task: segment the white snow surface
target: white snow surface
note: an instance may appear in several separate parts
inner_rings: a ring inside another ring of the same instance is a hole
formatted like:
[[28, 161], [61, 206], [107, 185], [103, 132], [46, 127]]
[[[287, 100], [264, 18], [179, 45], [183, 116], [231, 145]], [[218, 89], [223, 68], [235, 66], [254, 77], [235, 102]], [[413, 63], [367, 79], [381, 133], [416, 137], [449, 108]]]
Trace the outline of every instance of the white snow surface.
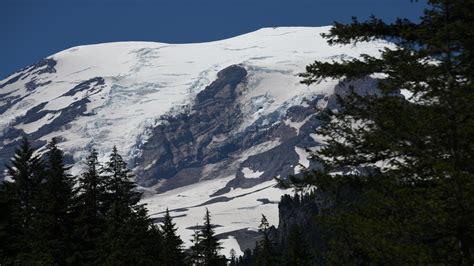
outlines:
[[[202, 225], [204, 220], [205, 209], [208, 208], [211, 214], [211, 223], [221, 226], [215, 228], [216, 234], [219, 234], [241, 229], [247, 229], [257, 231], [260, 223], [261, 213], [266, 216], [270, 224], [278, 226], [278, 203], [282, 195], [290, 192], [275, 187], [276, 181], [267, 181], [248, 189], [236, 188], [227, 193], [219, 196], [211, 197], [210, 195], [226, 185], [225, 184], [235, 177], [232, 176], [224, 178], [204, 181], [172, 190], [143, 199], [141, 202], [146, 204], [149, 211], [153, 218], [164, 216], [164, 212], [168, 207], [172, 216], [178, 227], [178, 232], [185, 243], [186, 248], [191, 245], [193, 230], [187, 228], [198, 225]], [[243, 252], [235, 240], [227, 238], [221, 241], [225, 249], [222, 254], [228, 256], [232, 247], [239, 255]], [[201, 205], [211, 199], [221, 197], [225, 197], [231, 200]], [[268, 199], [270, 203], [265, 204], [257, 199]]]
[[299, 147], [295, 147], [295, 152], [298, 154], [299, 158], [299, 165], [295, 166], [294, 171], [295, 174], [297, 174], [301, 172], [301, 168], [304, 167], [304, 168], [308, 168], [310, 164], [310, 159], [309, 161], [310, 154], [304, 149]]
[[261, 176], [264, 172], [256, 170], [256, 171], [251, 169], [247, 167], [244, 167], [242, 170], [243, 173], [245, 178], [257, 178]]

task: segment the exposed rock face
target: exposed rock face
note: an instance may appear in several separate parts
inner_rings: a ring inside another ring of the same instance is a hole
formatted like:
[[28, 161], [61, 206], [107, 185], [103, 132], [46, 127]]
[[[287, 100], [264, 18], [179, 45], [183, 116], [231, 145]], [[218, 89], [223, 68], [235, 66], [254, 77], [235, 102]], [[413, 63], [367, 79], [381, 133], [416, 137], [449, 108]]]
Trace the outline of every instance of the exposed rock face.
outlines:
[[98, 93], [99, 89], [100, 91], [100, 86], [105, 84], [104, 78], [100, 77], [95, 77], [93, 78], [80, 83], [72, 88], [72, 89], [63, 94], [62, 96], [73, 96], [77, 93], [86, 91], [88, 95], [92, 95]]
[[236, 99], [243, 89], [245, 85], [246, 70], [239, 66], [232, 66], [219, 72], [218, 79], [211, 84], [198, 94], [194, 106], [190, 112], [173, 117], [163, 117], [164, 123], [154, 129], [151, 137], [142, 148], [142, 156], [137, 160], [145, 168], [139, 168], [138, 172], [139, 182], [145, 186], [156, 183], [157, 179], [169, 179], [174, 177], [174, 184], [169, 184], [167, 188], [171, 188], [200, 179], [202, 170], [205, 165], [216, 163], [224, 159], [232, 152], [239, 148], [227, 139], [219, 139], [219, 136], [224, 136], [230, 133], [234, 126], [240, 124], [242, 119]]
[[[218, 78], [197, 95], [194, 104], [189, 112], [171, 117], [162, 117], [162, 124], [153, 129], [151, 136], [143, 146], [141, 156], [134, 161], [139, 183], [145, 186], [150, 186], [162, 181], [157, 191], [164, 191], [204, 179], [211, 179], [225, 174], [236, 177], [226, 187], [216, 192], [214, 196], [227, 192], [236, 187], [248, 188], [279, 175], [284, 176], [294, 174], [302, 156], [296, 152], [295, 146], [303, 149], [319, 145], [309, 136], [320, 123], [315, 115], [314, 105], [321, 100], [326, 100], [323, 95], [308, 102], [306, 106], [295, 106], [290, 108], [283, 114], [277, 111], [256, 121], [244, 130], [239, 130], [243, 121], [242, 102], [238, 99], [247, 91], [247, 71], [241, 66], [235, 65], [227, 68], [218, 73]], [[244, 172], [251, 172], [250, 176], [246, 176]], [[298, 127], [290, 126], [299, 123]], [[259, 152], [251, 152], [254, 148]], [[313, 161], [311, 167], [316, 166]]]

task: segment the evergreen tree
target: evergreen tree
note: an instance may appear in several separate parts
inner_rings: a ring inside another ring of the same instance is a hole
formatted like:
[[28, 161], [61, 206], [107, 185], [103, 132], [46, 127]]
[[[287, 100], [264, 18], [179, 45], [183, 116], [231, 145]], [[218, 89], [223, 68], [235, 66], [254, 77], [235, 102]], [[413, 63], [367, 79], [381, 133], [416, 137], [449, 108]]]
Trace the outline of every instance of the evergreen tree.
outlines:
[[46, 178], [41, 188], [40, 202], [38, 209], [38, 215], [34, 226], [39, 242], [34, 251], [37, 255], [37, 262], [45, 264], [55, 264], [62, 265], [66, 264], [67, 260], [71, 255], [72, 245], [71, 235], [74, 226], [73, 222], [72, 211], [74, 194], [73, 189], [73, 177], [67, 173], [68, 169], [64, 164], [64, 158], [63, 153], [57, 146], [56, 140], [52, 139], [48, 146], [45, 176]]
[[[150, 262], [151, 260], [153, 265], [160, 265], [164, 264], [163, 257], [164, 248], [163, 247], [163, 235], [158, 225], [151, 223], [150, 227], [147, 233], [146, 240], [144, 244], [146, 248], [146, 252], [150, 258]], [[186, 257], [183, 251], [182, 256], [183, 256], [182, 261], [185, 261]], [[185, 265], [185, 263], [182, 264]]]
[[201, 236], [200, 245], [202, 253], [203, 265], [220, 265], [221, 259], [219, 255], [219, 251], [221, 248], [220, 243], [215, 235], [214, 226], [211, 222], [211, 218], [209, 210], [206, 207], [206, 213], [204, 217], [204, 224], [201, 230], [200, 234]]
[[[293, 178], [294, 184], [313, 184], [325, 198], [323, 205], [332, 207], [324, 212], [331, 215], [319, 217], [318, 222], [326, 233], [327, 249], [324, 258], [328, 264], [445, 264], [472, 265], [474, 248], [474, 147], [473, 143], [474, 129], [474, 55], [473, 50], [474, 2], [463, 0], [428, 0], [429, 5], [418, 24], [401, 18], [390, 25], [375, 17], [363, 23], [355, 19], [348, 25], [336, 23], [329, 33], [324, 35], [331, 44], [347, 44], [381, 39], [393, 41], [396, 47], [382, 50], [380, 57], [364, 55], [359, 58], [337, 62], [316, 62], [308, 66], [304, 78], [304, 83], [310, 84], [326, 78], [345, 78], [344, 82], [354, 92], [339, 97], [340, 107], [337, 113], [329, 111], [319, 117], [328, 121], [318, 132], [327, 139], [327, 146], [313, 155], [324, 167], [308, 174], [303, 181]], [[365, 79], [375, 73], [383, 73], [387, 76], [378, 82], [378, 92], [370, 95], [359, 94], [352, 80]], [[401, 89], [406, 96], [400, 95]]]
[[18, 253], [25, 250], [24, 243], [21, 238], [23, 235], [22, 228], [20, 227], [21, 221], [16, 208], [18, 201], [13, 194], [13, 183], [4, 181], [0, 185], [0, 264], [8, 265], [13, 264]]
[[259, 227], [259, 231], [265, 234], [268, 234], [268, 230], [270, 226], [268, 221], [265, 215], [263, 214], [262, 213], [261, 223], [260, 221]]
[[237, 265], [242, 266], [252, 266], [256, 264], [255, 254], [252, 254], [252, 253], [251, 249], [245, 249], [244, 252], [243, 256], [240, 256], [238, 261]]
[[128, 169], [126, 164], [114, 145], [112, 152], [109, 157], [109, 161], [106, 164], [102, 172], [106, 182], [107, 197], [105, 200], [105, 206], [109, 212], [108, 215], [118, 222], [119, 222], [127, 218], [133, 210], [141, 207], [138, 204], [141, 194], [135, 190], [136, 184], [131, 180], [133, 177], [132, 171]]
[[259, 231], [263, 234], [262, 241], [257, 242], [258, 248], [258, 253], [256, 256], [256, 265], [261, 266], [265, 266], [274, 265], [278, 264], [278, 259], [272, 242], [269, 237], [269, 233], [268, 231], [270, 226], [267, 219], [265, 215], [262, 214], [261, 222], [259, 226]]
[[203, 254], [201, 244], [201, 235], [200, 233], [196, 228], [193, 233], [191, 241], [193, 244], [190, 248], [189, 254], [187, 258], [187, 260], [188, 264], [193, 265], [203, 265]]
[[7, 175], [13, 182], [5, 181], [0, 185], [2, 194], [0, 198], [1, 204], [5, 206], [2, 210], [2, 218], [3, 224], [1, 233], [6, 236], [0, 243], [2, 243], [1, 251], [2, 255], [2, 260], [5, 264], [14, 263], [24, 263], [22, 264], [34, 263], [36, 260], [32, 253], [38, 244], [38, 240], [36, 237], [34, 225], [38, 216], [38, 212], [40, 205], [40, 195], [41, 187], [45, 177], [44, 170], [44, 165], [40, 157], [35, 154], [35, 149], [30, 144], [25, 136], [21, 141], [20, 145], [7, 168]]
[[77, 185], [78, 196], [77, 196], [75, 212], [76, 212], [76, 225], [74, 235], [77, 243], [75, 255], [75, 259], [83, 263], [91, 264], [98, 259], [98, 242], [104, 229], [104, 225], [106, 210], [104, 205], [104, 201], [106, 197], [106, 192], [104, 178], [100, 177], [101, 166], [98, 160], [98, 155], [96, 151], [92, 149], [85, 162], [86, 167], [85, 171], [78, 180]]
[[184, 265], [184, 254], [182, 248], [183, 242], [176, 232], [177, 231], [176, 224], [173, 222], [168, 210], [167, 208], [164, 218], [163, 224], [161, 225], [161, 229], [163, 237], [163, 254], [162, 259], [163, 265]]
[[31, 221], [37, 213], [39, 201], [40, 188], [45, 178], [44, 168], [44, 164], [40, 157], [34, 154], [35, 150], [31, 146], [27, 138], [25, 136], [21, 142], [19, 149], [17, 149], [14, 156], [11, 161], [11, 165], [7, 166], [8, 175], [14, 182], [12, 186], [11, 185], [13, 196], [16, 198], [18, 206], [17, 205], [18, 214], [21, 218], [21, 226], [26, 229], [30, 228], [31, 224]]
[[[163, 257], [164, 248], [163, 247], [163, 234], [159, 228], [159, 226], [152, 223], [151, 223], [150, 227], [147, 233], [146, 240], [144, 244], [146, 248], [146, 252], [150, 257], [153, 264], [158, 265], [164, 264]], [[182, 255], [184, 258], [182, 258], [183, 262], [185, 259], [184, 254], [184, 252], [183, 251]]]
[[150, 230], [152, 223], [143, 205], [138, 204], [141, 194], [135, 190], [136, 186], [131, 180], [133, 176], [115, 147], [114, 148], [103, 171], [103, 175], [105, 179], [106, 194], [105, 205], [106, 210], [105, 229], [100, 241], [100, 254], [99, 263], [109, 265], [148, 265], [153, 263], [156, 259], [157, 251], [152, 251], [148, 245]]

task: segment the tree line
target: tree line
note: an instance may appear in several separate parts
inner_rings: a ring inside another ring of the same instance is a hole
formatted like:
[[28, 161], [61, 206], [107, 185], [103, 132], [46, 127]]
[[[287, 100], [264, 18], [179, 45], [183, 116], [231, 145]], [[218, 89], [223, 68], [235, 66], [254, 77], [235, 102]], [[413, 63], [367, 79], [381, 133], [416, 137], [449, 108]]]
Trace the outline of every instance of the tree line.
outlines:
[[257, 241], [254, 249], [246, 249], [243, 255], [233, 261], [231, 256], [230, 265], [233, 266], [273, 266], [277, 265], [288, 266], [299, 265], [297, 266], [312, 265], [319, 265], [316, 260], [315, 249], [310, 243], [305, 235], [309, 231], [297, 224], [292, 227], [286, 239], [281, 242], [276, 238], [277, 233], [275, 228], [270, 225], [266, 217], [262, 214], [261, 222], [259, 227], [259, 231], [261, 234], [260, 240]]
[[281, 245], [271, 235], [275, 231], [263, 214], [259, 228], [261, 239], [257, 241], [253, 250], [246, 250], [243, 256], [237, 257], [234, 249], [228, 258], [220, 253], [221, 245], [216, 236], [210, 213], [206, 208], [203, 224], [196, 229], [191, 239], [192, 245], [186, 250], [168, 209], [164, 213], [162, 221], [158, 225], [150, 218], [144, 205], [139, 203], [141, 193], [137, 192], [132, 173], [114, 146], [107, 160], [104, 164], [99, 162], [97, 152], [93, 149], [85, 160], [83, 173], [78, 176], [72, 176], [64, 162], [64, 154], [54, 138], [47, 146], [47, 150], [42, 157], [30, 143], [27, 138], [23, 138], [10, 163], [7, 167], [7, 179], [0, 184], [0, 261], [2, 265], [204, 265], [298, 265], [311, 262], [312, 258], [301, 229], [296, 227], [291, 231], [287, 245]]
[[7, 168], [7, 177], [11, 180], [0, 183], [0, 264], [5, 265], [225, 265], [227, 259], [219, 254], [220, 244], [215, 235], [209, 211], [206, 210], [203, 228], [195, 232], [195, 239], [190, 252], [184, 251], [183, 242], [177, 232], [177, 228], [168, 210], [164, 213], [163, 221], [158, 225], [150, 218], [144, 205], [139, 203], [141, 193], [137, 192], [135, 183], [131, 180], [133, 176], [115, 147], [103, 165], [99, 162], [97, 152], [92, 150], [85, 161], [85, 171], [78, 177], [68, 174], [69, 167], [64, 164], [64, 154], [58, 147], [55, 138], [48, 144], [45, 156], [40, 157], [27, 139], [23, 138], [20, 145]]

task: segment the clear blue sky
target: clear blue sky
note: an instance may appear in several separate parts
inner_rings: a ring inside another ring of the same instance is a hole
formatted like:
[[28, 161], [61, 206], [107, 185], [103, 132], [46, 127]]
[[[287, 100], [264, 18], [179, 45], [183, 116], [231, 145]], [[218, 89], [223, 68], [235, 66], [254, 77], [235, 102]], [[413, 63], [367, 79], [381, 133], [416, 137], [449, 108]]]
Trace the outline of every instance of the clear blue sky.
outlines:
[[78, 45], [118, 41], [154, 41], [174, 43], [200, 42], [221, 39], [252, 31], [264, 27], [287, 26], [313, 26], [330, 25], [333, 21], [348, 22], [353, 15], [363, 19], [372, 14], [390, 21], [397, 17], [405, 17], [415, 20], [419, 19], [425, 0], [414, 4], [409, 0], [0, 0], [0, 30], [1, 34], [0, 51], [0, 79], [23, 67], [31, 64], [40, 59], [62, 50]]

